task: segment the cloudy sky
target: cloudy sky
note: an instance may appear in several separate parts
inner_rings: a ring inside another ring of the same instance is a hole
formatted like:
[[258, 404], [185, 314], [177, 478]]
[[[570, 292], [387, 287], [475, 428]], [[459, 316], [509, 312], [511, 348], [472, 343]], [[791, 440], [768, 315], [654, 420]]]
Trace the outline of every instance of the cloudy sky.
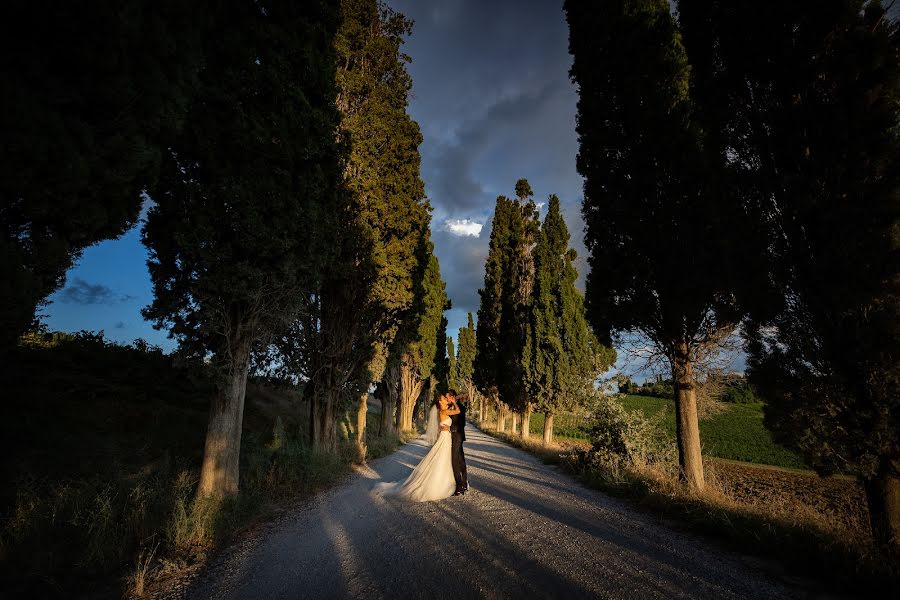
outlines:
[[[577, 148], [574, 126], [576, 94], [568, 79], [567, 28], [559, 0], [390, 0], [388, 4], [415, 21], [413, 32], [406, 45], [414, 86], [410, 112], [423, 129], [422, 176], [434, 210], [432, 226], [435, 245], [454, 308], [448, 315], [451, 336], [465, 323], [467, 312], [476, 312], [496, 195], [512, 195], [516, 179], [527, 177], [540, 204], [552, 192], [560, 196], [576, 248], [582, 249], [579, 211], [581, 180], [574, 167]], [[65, 286], [43, 310], [48, 327], [59, 330], [104, 330], [111, 339], [128, 342], [140, 337], [170, 350], [174, 344], [142, 319], [139, 310], [153, 299], [146, 263], [147, 257], [137, 228], [117, 240], [107, 241], [87, 250], [77, 266], [69, 272]]]
[[552, 192], [560, 197], [576, 247], [583, 256], [582, 227], [579, 211], [582, 183], [574, 168], [578, 142], [574, 133], [576, 93], [567, 76], [571, 61], [567, 48], [568, 34], [560, 0], [439, 0], [390, 0], [388, 4], [416, 22], [404, 50], [413, 59], [409, 67], [414, 83], [410, 112], [423, 131], [422, 176], [434, 211], [432, 224], [435, 247], [454, 308], [448, 313], [450, 335], [465, 325], [467, 312], [476, 313], [494, 205], [497, 195], [513, 196], [515, 180], [525, 177], [531, 184], [539, 204]]

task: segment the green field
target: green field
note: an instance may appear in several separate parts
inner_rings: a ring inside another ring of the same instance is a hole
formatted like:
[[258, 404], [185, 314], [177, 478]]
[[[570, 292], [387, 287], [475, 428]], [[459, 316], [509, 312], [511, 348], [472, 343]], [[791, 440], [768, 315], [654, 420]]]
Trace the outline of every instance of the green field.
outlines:
[[[579, 419], [576, 415], [565, 413], [555, 415], [553, 425], [554, 437], [581, 440], [588, 440], [589, 436], [584, 424], [583, 419]], [[542, 435], [544, 424], [544, 415], [540, 413], [535, 413], [531, 415], [530, 426], [530, 432], [534, 435]]]
[[[773, 440], [771, 434], [763, 425], [763, 403], [753, 403], [751, 404], [727, 404], [725, 411], [700, 421], [701, 441], [704, 455], [733, 460], [791, 468], [808, 468], [797, 454], [776, 444]], [[641, 410], [647, 418], [659, 416], [659, 424], [674, 441], [675, 431], [674, 404], [672, 400], [642, 396], [621, 396], [620, 400], [625, 408], [630, 411]]]
[[[795, 453], [776, 444], [773, 440], [771, 434], [763, 425], [763, 405], [759, 403], [727, 404], [725, 410], [700, 422], [701, 440], [704, 455], [719, 458], [789, 468], [808, 469], [801, 457]], [[658, 425], [674, 443], [675, 433], [674, 402], [670, 399], [663, 399], [654, 397], [627, 395], [618, 398], [627, 411], [640, 411]], [[562, 413], [556, 416], [554, 422], [554, 433], [557, 438], [588, 440], [587, 423], [575, 415]], [[543, 414], [533, 414], [531, 420], [531, 433], [537, 435], [542, 434], [544, 418]]]

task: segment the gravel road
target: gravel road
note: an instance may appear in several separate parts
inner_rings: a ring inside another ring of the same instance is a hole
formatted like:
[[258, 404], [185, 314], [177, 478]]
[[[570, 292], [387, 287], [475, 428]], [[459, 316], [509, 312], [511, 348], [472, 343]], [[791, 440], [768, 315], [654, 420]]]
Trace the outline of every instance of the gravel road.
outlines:
[[377, 482], [404, 479], [428, 449], [420, 441], [409, 443], [390, 456], [377, 460], [336, 488], [321, 495], [258, 534], [226, 551], [185, 593], [190, 599], [411, 598], [701, 598], [705, 599], [810, 597], [799, 588], [792, 588], [704, 540], [668, 528], [656, 518], [598, 492], [583, 487], [558, 470], [471, 427], [465, 447], [471, 490], [466, 496], [420, 504], [372, 495], [371, 490]]

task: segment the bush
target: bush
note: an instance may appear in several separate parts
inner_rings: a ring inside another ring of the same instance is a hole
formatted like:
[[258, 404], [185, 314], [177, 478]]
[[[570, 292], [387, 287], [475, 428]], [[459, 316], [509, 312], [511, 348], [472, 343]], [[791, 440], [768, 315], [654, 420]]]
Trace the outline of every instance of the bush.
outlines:
[[746, 380], [740, 380], [730, 381], [726, 386], [722, 396], [722, 401], [739, 404], [749, 404], [761, 402], [753, 388]]
[[660, 427], [638, 411], [628, 411], [614, 397], [596, 394], [589, 406], [592, 422], [589, 433], [594, 459], [614, 461], [622, 460], [630, 464], [641, 463], [672, 463], [672, 448], [666, 436], [660, 434]]

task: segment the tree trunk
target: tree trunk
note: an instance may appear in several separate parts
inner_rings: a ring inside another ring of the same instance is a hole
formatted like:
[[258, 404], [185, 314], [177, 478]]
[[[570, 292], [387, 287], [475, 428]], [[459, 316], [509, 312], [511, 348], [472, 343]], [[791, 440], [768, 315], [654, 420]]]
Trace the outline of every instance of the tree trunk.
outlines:
[[874, 477], [863, 482], [866, 494], [872, 532], [876, 543], [895, 559], [900, 559], [900, 459], [894, 459], [887, 457], [880, 457], [878, 469]]
[[400, 431], [409, 431], [413, 429], [412, 424], [412, 417], [416, 401], [421, 393], [424, 381], [420, 379], [413, 369], [407, 365], [402, 365], [400, 373], [400, 410], [397, 411], [397, 429]]
[[479, 396], [479, 422], [482, 427], [484, 427], [485, 420], [484, 409], [484, 398]]
[[356, 427], [356, 459], [359, 464], [365, 463], [367, 450], [365, 442], [366, 434], [367, 407], [368, 393], [364, 392], [360, 394], [357, 412]]
[[304, 389], [304, 396], [308, 398], [309, 404], [309, 436], [311, 447], [317, 447], [320, 445], [322, 436], [320, 414], [321, 410], [320, 401], [316, 392], [316, 383], [314, 379], [310, 379], [307, 383]]
[[394, 411], [396, 404], [399, 381], [399, 373], [397, 367], [391, 367], [384, 375], [383, 381], [379, 387], [381, 394], [382, 413], [379, 423], [379, 435], [383, 436], [388, 435], [394, 432]]
[[382, 410], [380, 426], [380, 435], [386, 435], [390, 434], [395, 431], [394, 422], [395, 403], [388, 393], [387, 397], [382, 398]]
[[436, 385], [437, 385], [436, 377], [432, 376], [428, 378], [428, 385], [426, 391], [421, 397], [421, 404], [417, 404], [423, 409], [420, 411], [421, 419], [417, 419], [417, 422], [426, 422], [431, 403], [434, 399]]
[[693, 490], [702, 491], [705, 486], [700, 440], [696, 392], [693, 373], [693, 369], [688, 346], [686, 341], [681, 341], [678, 346], [673, 363], [673, 377], [675, 390], [676, 418], [676, 431], [681, 479]]
[[239, 489], [239, 465], [242, 424], [251, 345], [249, 340], [232, 349], [227, 372], [211, 404], [198, 492], [199, 497], [223, 496], [237, 493]]
[[496, 430], [499, 432], [503, 432], [505, 427], [505, 420], [504, 411], [502, 405], [498, 404], [497, 407], [497, 417]]
[[550, 413], [545, 413], [545, 416], [543, 432], [543, 446], [547, 447], [552, 443], [553, 433], [553, 425], [554, 415]]
[[526, 403], [524, 411], [522, 416], [521, 437], [524, 439], [529, 439], [530, 435], [530, 422], [532, 411], [532, 407], [530, 402]]
[[319, 399], [323, 403], [319, 412], [320, 422], [319, 429], [321, 436], [316, 447], [320, 450], [328, 452], [336, 450], [336, 440], [337, 442], [336, 429], [335, 410], [337, 403], [337, 396], [338, 392], [330, 387], [324, 390]]

